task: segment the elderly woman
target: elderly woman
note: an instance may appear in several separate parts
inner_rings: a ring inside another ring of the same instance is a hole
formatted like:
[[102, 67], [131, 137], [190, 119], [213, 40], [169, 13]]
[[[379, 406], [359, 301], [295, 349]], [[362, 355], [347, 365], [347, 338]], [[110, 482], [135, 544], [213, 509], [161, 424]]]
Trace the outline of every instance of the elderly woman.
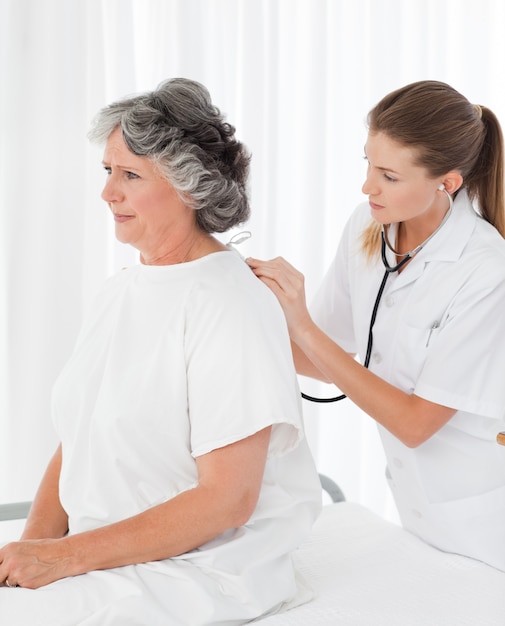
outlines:
[[303, 433], [298, 390], [285, 321], [276, 299], [236, 253], [219, 242], [211, 233], [223, 232], [247, 219], [249, 210], [246, 188], [249, 156], [201, 84], [176, 78], [162, 84], [155, 91], [112, 104], [100, 112], [89, 135], [93, 141], [106, 144], [103, 162], [108, 177], [102, 195], [111, 210], [118, 239], [138, 249], [141, 263], [118, 273], [105, 284], [91, 308], [72, 356], [55, 385], [53, 397], [54, 421], [61, 443], [50, 462], [35, 499], [21, 541], [6, 545], [0, 552], [0, 623], [11, 626], [44, 625], [128, 626], [240, 624], [300, 601], [290, 554], [307, 534], [320, 508], [320, 486]]

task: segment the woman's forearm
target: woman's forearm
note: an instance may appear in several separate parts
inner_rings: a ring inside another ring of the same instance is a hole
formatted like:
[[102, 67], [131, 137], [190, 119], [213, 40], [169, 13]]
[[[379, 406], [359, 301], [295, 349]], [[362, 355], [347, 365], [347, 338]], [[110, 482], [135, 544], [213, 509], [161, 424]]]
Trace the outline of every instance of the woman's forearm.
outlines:
[[231, 528], [239, 527], [247, 522], [256, 505], [262, 480], [270, 436], [270, 426], [247, 438], [211, 452], [197, 459], [199, 483], [195, 488], [185, 491], [168, 501], [127, 519], [98, 529], [67, 537], [60, 541], [64, 557], [71, 556], [66, 576], [98, 569], [107, 569], [120, 566], [164, 559], [185, 553], [196, 548]]
[[64, 536], [68, 529], [68, 518], [61, 504], [59, 497], [59, 479], [61, 467], [61, 446], [59, 446], [49, 463], [36, 494], [22, 535], [22, 539], [60, 538]]
[[60, 547], [62, 559], [67, 561], [65, 576], [80, 574], [85, 572], [165, 559], [182, 554], [198, 547], [230, 527], [230, 521], [224, 517], [225, 507], [214, 507], [211, 500], [197, 487], [179, 495], [175, 498], [135, 516], [104, 527], [64, 538]]

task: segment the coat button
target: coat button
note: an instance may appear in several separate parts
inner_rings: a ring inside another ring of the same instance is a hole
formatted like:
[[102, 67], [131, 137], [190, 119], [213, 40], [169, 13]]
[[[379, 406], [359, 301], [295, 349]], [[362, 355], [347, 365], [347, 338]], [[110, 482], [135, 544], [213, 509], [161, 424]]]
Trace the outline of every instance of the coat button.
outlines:
[[413, 516], [419, 519], [421, 519], [423, 516], [423, 514], [419, 511], [415, 509], [414, 509], [411, 511]]
[[393, 457], [393, 464], [394, 464], [396, 468], [400, 469], [403, 468], [403, 464], [401, 460], [400, 459], [395, 457], [394, 459]]
[[395, 300], [393, 296], [390, 295], [386, 297], [385, 302], [385, 303], [387, 307], [391, 307], [395, 304]]
[[374, 353], [373, 354], [373, 360], [376, 364], [380, 364], [382, 361], [382, 357], [380, 353], [376, 352]]

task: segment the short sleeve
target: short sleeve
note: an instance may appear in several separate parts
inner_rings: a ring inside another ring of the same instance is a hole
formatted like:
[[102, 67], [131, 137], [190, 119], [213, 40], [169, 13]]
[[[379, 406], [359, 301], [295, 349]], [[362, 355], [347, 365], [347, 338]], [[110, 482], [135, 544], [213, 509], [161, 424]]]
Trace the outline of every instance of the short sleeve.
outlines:
[[355, 210], [345, 227], [334, 258], [326, 273], [320, 286], [310, 306], [310, 313], [315, 323], [335, 342], [346, 351], [353, 354], [358, 353], [358, 343], [355, 326], [356, 315], [360, 316], [360, 311], [353, 311], [353, 282], [355, 278], [356, 268], [362, 268], [365, 261], [360, 248], [362, 231], [370, 221], [369, 206], [361, 204]]
[[348, 352], [353, 353], [357, 351], [353, 325], [352, 309], [349, 291], [348, 276], [346, 269], [346, 263], [341, 244], [318, 289], [310, 307], [310, 314], [316, 325], [322, 330], [335, 342]]

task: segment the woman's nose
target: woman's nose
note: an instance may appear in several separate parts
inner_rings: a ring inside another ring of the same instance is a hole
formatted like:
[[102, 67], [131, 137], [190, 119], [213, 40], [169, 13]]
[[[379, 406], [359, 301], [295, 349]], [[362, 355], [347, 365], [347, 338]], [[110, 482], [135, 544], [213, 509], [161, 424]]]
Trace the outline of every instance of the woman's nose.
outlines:
[[102, 199], [106, 202], [109, 203], [117, 201], [119, 199], [120, 193], [118, 186], [113, 175], [109, 174], [107, 178], [101, 194]]

